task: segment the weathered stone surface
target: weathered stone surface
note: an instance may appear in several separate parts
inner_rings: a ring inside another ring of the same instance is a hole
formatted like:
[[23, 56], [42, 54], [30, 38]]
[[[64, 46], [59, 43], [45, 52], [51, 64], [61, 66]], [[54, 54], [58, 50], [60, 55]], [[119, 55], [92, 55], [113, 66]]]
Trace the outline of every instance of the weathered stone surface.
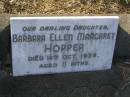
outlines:
[[15, 76], [29, 75], [42, 74], [58, 73], [71, 72], [88, 71], [103, 70], [110, 69], [111, 67], [116, 38], [118, 25], [119, 21], [119, 17], [117, 16], [81, 16], [79, 17], [13, 17], [10, 19], [11, 33], [12, 56], [13, 74]]
[[[111, 93], [115, 92], [115, 88], [118, 93], [113, 97], [121, 97], [119, 96], [125, 97], [129, 97], [129, 89], [130, 91], [129, 84], [128, 84], [123, 88], [123, 92], [120, 88], [122, 83], [122, 79], [121, 75], [117, 72], [119, 70], [117, 70], [113, 69], [109, 71], [91, 72], [72, 73], [66, 74], [46, 75], [37, 76], [23, 77], [14, 78], [10, 77], [5, 78], [0, 80], [0, 97], [51, 97], [55, 96], [60, 97], [71, 97], [67, 95], [72, 95], [72, 89], [73, 91], [79, 87], [87, 87], [91, 88], [90, 90], [97, 96], [92, 96], [94, 97], [98, 97], [98, 95], [103, 95], [107, 92], [104, 92], [109, 90], [106, 89], [111, 89], [113, 90], [109, 92]], [[128, 22], [130, 19], [126, 20], [127, 19], [126, 16], [129, 17], [130, 17], [130, 15], [120, 15], [121, 19], [119, 20], [123, 21], [127, 21], [122, 24], [120, 29], [125, 29], [125, 32], [124, 30], [121, 32], [123, 33], [118, 36], [118, 40], [117, 39], [118, 45], [118, 47], [114, 50], [119, 51], [116, 53], [116, 57], [122, 57], [126, 56], [126, 57], [130, 56], [130, 54], [129, 47], [130, 49], [129, 37], [130, 31], [126, 30], [127, 27], [126, 26], [127, 24], [128, 28], [130, 28], [130, 24], [128, 24]], [[7, 33], [11, 31], [9, 29], [5, 31], [6, 30], [3, 31], [3, 30], [9, 23], [9, 19], [10, 15], [9, 15], [5, 14], [7, 15], [2, 15], [3, 18], [0, 20], [4, 22], [0, 22], [1, 27], [1, 31], [5, 33], [6, 33], [7, 36]], [[9, 41], [6, 41], [3, 43], [8, 44]], [[82, 91], [86, 89], [87, 88], [82, 88]], [[127, 37], [125, 37], [121, 35], [125, 35]], [[118, 41], [122, 41], [124, 42], [118, 42]], [[105, 91], [102, 90], [104, 90], [104, 86], [105, 87]], [[98, 91], [100, 91], [101, 89], [102, 93]], [[14, 15], [12, 16], [16, 16], [18, 15]], [[6, 38], [3, 39], [6, 40]], [[120, 49], [118, 48], [119, 46], [120, 48]], [[7, 55], [5, 54], [4, 54], [5, 56]], [[109, 87], [108, 85], [109, 83]], [[112, 85], [112, 89], [111, 87]], [[113, 88], [114, 86], [114, 90]]]
[[21, 77], [11, 78], [13, 77], [8, 77], [1, 80], [0, 81], [0, 97], [80, 97], [78, 96], [87, 97], [101, 97], [101, 96], [105, 97], [109, 97], [108, 95], [112, 95], [111, 97], [113, 97], [114, 93], [120, 88], [122, 79], [121, 75], [113, 68], [112, 70], [104, 71], [88, 72], [72, 73], [64, 74], [46, 75], [35, 76]]

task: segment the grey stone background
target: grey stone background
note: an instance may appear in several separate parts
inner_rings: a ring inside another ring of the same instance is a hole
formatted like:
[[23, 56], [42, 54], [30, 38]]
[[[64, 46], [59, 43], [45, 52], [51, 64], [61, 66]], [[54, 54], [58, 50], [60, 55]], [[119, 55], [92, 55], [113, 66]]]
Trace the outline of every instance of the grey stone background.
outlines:
[[[122, 72], [119, 68], [119, 59], [123, 60], [128, 59], [130, 58], [130, 15], [120, 15], [120, 25], [118, 31], [117, 39], [115, 49], [113, 62], [113, 66], [111, 70], [103, 71], [88, 72], [70, 73], [63, 74], [43, 75], [32, 76], [20, 77], [13, 77], [8, 75], [3, 77], [0, 77], [0, 97], [129, 97], [130, 93], [129, 80], [123, 79]], [[10, 34], [9, 17], [12, 16], [19, 16], [17, 15], [1, 15], [0, 18], [0, 62], [6, 67], [10, 70], [11, 66], [11, 51]], [[123, 85], [127, 84], [126, 85], [126, 86]]]
[[14, 78], [12, 77], [7, 77], [0, 80], [0, 97], [115, 97], [115, 93], [120, 89], [122, 78], [119, 72], [117, 72], [114, 68], [111, 70], [105, 71], [89, 72], [71, 73], [65, 74], [41, 75], [37, 76], [19, 77]]

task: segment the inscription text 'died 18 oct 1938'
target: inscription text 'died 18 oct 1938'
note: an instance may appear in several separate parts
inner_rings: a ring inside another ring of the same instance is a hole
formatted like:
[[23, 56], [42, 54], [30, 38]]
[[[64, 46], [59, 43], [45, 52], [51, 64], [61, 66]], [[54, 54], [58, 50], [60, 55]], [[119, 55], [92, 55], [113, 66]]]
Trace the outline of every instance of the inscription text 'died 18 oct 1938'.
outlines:
[[116, 38], [119, 19], [119, 17], [117, 16], [80, 16], [74, 17], [75, 16], [71, 17], [12, 17], [10, 18], [11, 28], [11, 35], [12, 51], [12, 55], [13, 75], [16, 76], [30, 75], [41, 74], [49, 74], [54, 73], [71, 72], [88, 71], [101, 70], [110, 69], [111, 67], [112, 62], [113, 54]]

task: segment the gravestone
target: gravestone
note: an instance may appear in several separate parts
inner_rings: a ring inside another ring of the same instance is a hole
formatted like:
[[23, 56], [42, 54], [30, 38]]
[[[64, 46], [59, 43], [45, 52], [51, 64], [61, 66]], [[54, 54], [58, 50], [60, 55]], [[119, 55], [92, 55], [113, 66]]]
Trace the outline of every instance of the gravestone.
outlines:
[[14, 17], [10, 18], [11, 28], [11, 35], [12, 55], [13, 75], [16, 76], [30, 75], [41, 74], [45, 74], [60, 73], [71, 72], [88, 71], [103, 70], [110, 69], [112, 64], [113, 53], [116, 39], [119, 17], [117, 16], [79, 16], [77, 17]]

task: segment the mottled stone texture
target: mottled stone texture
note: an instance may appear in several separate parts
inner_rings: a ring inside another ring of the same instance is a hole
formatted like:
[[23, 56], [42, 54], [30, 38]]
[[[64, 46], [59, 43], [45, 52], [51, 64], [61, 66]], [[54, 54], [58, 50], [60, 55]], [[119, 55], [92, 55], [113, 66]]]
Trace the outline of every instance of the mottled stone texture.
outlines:
[[35, 76], [19, 77], [11, 78], [13, 77], [8, 77], [1, 79], [0, 80], [0, 97], [114, 97], [115, 94], [119, 89], [121, 85], [121, 78], [120, 74], [113, 69], [111, 70], [106, 71], [88, 72], [72, 73], [64, 74], [46, 75]]

